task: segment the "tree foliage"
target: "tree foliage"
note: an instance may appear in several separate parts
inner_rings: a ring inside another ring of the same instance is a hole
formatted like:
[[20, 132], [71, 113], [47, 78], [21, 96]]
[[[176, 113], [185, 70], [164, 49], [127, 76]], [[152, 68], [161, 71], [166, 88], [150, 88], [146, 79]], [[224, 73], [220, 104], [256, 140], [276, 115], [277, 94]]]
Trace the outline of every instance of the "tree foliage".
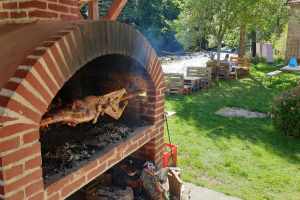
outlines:
[[231, 45], [237, 45], [239, 38], [237, 34], [241, 25], [245, 25], [248, 31], [257, 30], [259, 39], [269, 40], [274, 33], [278, 33], [279, 36], [283, 29], [283, 28], [287, 21], [287, 11], [286, 0], [240, 0], [236, 1], [228, 0], [187, 0], [185, 1], [180, 1], [181, 12], [178, 18], [174, 21], [173, 26], [176, 31], [176, 35], [179, 41], [183, 44], [185, 48], [193, 48], [199, 44], [196, 42], [201, 41], [201, 38], [208, 38], [212, 36], [217, 42], [220, 45], [223, 40]]
[[143, 33], [157, 50], [169, 50], [178, 49], [179, 45], [175, 38], [175, 32], [170, 28], [169, 21], [176, 19], [179, 14], [178, 4], [174, 3], [173, 0], [129, 0], [119, 19], [123, 22], [128, 23], [133, 25]]

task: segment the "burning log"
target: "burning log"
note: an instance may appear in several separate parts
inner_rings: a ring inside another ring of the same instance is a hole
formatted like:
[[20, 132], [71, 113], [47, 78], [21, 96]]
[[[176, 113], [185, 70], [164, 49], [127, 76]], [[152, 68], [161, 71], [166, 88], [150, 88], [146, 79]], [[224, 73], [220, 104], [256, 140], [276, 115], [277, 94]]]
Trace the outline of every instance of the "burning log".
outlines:
[[57, 111], [53, 113], [49, 113], [41, 120], [40, 127], [43, 128], [47, 127], [52, 124], [61, 123], [66, 124], [70, 126], [75, 126], [79, 124], [92, 121], [95, 124], [100, 116], [106, 114], [110, 116], [115, 119], [119, 119], [122, 116], [123, 112], [128, 104], [128, 100], [129, 100], [137, 96], [145, 95], [145, 92], [138, 92], [127, 94], [126, 89], [122, 89], [117, 91], [112, 92], [103, 96], [88, 96], [82, 100], [77, 100], [73, 101], [70, 105]]

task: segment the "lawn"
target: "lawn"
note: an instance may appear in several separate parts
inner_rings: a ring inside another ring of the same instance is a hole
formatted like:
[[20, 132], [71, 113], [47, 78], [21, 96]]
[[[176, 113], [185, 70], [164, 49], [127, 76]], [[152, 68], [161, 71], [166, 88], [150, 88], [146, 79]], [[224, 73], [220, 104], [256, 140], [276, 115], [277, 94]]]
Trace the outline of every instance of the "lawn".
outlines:
[[183, 170], [182, 175], [184, 180], [202, 186], [244, 199], [249, 200], [271, 199], [278, 200], [300, 200], [300, 139], [290, 138], [283, 136], [274, 129], [271, 119], [256, 119], [226, 118], [213, 114], [223, 106], [232, 106], [245, 108], [253, 111], [270, 112], [273, 98], [283, 91], [295, 86], [299, 80], [297, 75], [285, 73], [271, 80], [266, 79], [264, 74], [277, 68], [264, 64], [259, 64], [252, 67], [250, 77], [234, 81], [221, 81], [205, 92], [200, 92], [187, 96], [168, 96], [166, 104], [168, 111], [177, 111], [176, 115], [169, 119], [172, 142], [178, 145], [179, 151], [179, 165]]

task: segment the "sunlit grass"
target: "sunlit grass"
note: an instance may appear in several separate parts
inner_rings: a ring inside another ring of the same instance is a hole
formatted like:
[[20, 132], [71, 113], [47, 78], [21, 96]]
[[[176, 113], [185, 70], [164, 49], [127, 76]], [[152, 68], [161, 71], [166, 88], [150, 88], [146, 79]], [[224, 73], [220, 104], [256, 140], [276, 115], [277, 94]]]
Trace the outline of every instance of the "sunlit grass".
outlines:
[[256, 119], [226, 118], [213, 114], [223, 106], [231, 106], [240, 107], [254, 111], [270, 112], [273, 98], [283, 91], [295, 86], [299, 79], [300, 75], [285, 73], [270, 80], [264, 74], [277, 69], [262, 63], [252, 67], [251, 77], [235, 81], [217, 82], [212, 88], [205, 92], [199, 92], [189, 96], [172, 96], [167, 98], [167, 110], [177, 111], [176, 115], [169, 119], [172, 141], [179, 146], [179, 165], [183, 170], [183, 179], [190, 182], [245, 199], [258, 200], [262, 199], [289, 200], [300, 200], [300, 140], [284, 137], [275, 130], [270, 119]]

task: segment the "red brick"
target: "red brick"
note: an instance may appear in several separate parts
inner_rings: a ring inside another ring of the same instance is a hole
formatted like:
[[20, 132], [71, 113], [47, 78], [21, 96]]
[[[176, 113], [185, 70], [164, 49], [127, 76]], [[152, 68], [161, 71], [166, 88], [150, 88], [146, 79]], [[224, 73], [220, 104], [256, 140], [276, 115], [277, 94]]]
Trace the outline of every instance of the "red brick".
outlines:
[[2, 170], [0, 170], [0, 181], [3, 181], [4, 179], [4, 175]]
[[21, 64], [21, 65], [28, 66], [32, 66], [36, 64], [37, 62], [37, 60], [32, 58], [26, 58]]
[[1, 161], [2, 166], [5, 166], [23, 159], [28, 157], [34, 154], [40, 153], [40, 145], [39, 143], [35, 143], [35, 144], [24, 148], [17, 151], [11, 153], [0, 158], [0, 163]]
[[34, 65], [34, 67], [35, 69], [44, 81], [50, 90], [53, 94], [56, 94], [57, 92], [60, 88], [57, 87], [52, 80], [45, 70], [45, 68], [44, 67], [48, 67], [46, 66], [45, 65], [43, 68], [42, 64], [38, 62]]
[[17, 190], [19, 188], [23, 187], [23, 186], [36, 181], [36, 180], [41, 179], [42, 175], [42, 171], [43, 170], [39, 169], [30, 174], [14, 182], [7, 185], [6, 185], [4, 189], [5, 193], [8, 193]]
[[76, 0], [59, 0], [59, 3], [72, 6], [78, 6], [78, 1]]
[[29, 13], [29, 17], [33, 17], [46, 18], [57, 18], [58, 16], [58, 14], [53, 12], [50, 12], [42, 10], [33, 10], [35, 11], [30, 11]]
[[46, 44], [43, 44], [48, 46], [51, 45], [51, 51], [53, 55], [56, 60], [57, 63], [61, 70], [64, 75], [64, 78], [67, 80], [70, 76], [71, 75], [69, 70], [67, 66], [64, 64], [63, 59], [60, 55], [57, 47], [54, 45], [50, 43]]
[[66, 35], [65, 36], [64, 35], [65, 43], [68, 44], [71, 51], [71, 54], [73, 54], [73, 63], [81, 63], [82, 61], [82, 56], [80, 51], [77, 45], [78, 45], [78, 41], [76, 41], [75, 34], [73, 31], [74, 39], [73, 41], [72, 37], [72, 33], [68, 32], [62, 34]]
[[2, 127], [0, 130], [0, 138], [3, 137], [3, 138], [8, 136], [12, 136], [11, 135], [19, 133], [19, 132], [35, 128], [38, 128], [37, 125], [33, 124], [27, 124], [17, 123], [19, 124], [14, 124]]
[[0, 12], [0, 19], [7, 19], [9, 17], [9, 13], [7, 12]]
[[[4, 186], [0, 185], [0, 195], [4, 195], [4, 190], [5, 192]], [[1, 198], [1, 200], [2, 200], [2, 199]]]
[[37, 194], [32, 197], [28, 198], [28, 200], [43, 200], [44, 198], [44, 192], [41, 192]]
[[44, 187], [44, 184], [42, 179], [30, 185], [25, 188], [25, 193], [27, 197], [31, 196], [41, 191], [43, 191]]
[[85, 177], [83, 177], [81, 178], [76, 181], [72, 183], [71, 183], [63, 188], [61, 193], [63, 197], [65, 197], [72, 193], [74, 190], [78, 190], [85, 182]]
[[138, 144], [136, 143], [132, 143], [134, 144], [129, 144], [124, 150], [124, 155], [128, 155], [128, 154], [133, 152], [138, 148]]
[[71, 6], [70, 11], [70, 13], [77, 14], [79, 13], [79, 9], [77, 8], [72, 8]]
[[1, 105], [5, 105], [5, 107], [9, 108], [9, 109], [18, 113], [22, 112], [22, 115], [34, 121], [35, 122], [39, 122], [41, 117], [39, 113], [37, 113], [29, 108], [12, 99], [8, 98], [9, 97], [0, 96], [0, 103]]
[[35, 141], [39, 140], [39, 136], [40, 138], [39, 133], [40, 135], [39, 131], [34, 131], [26, 134], [24, 134], [23, 138], [23, 142], [24, 144], [31, 143]]
[[153, 65], [151, 69], [150, 76], [155, 83], [155, 79], [159, 74], [160, 70], [159, 70], [161, 67], [159, 62], [158, 62], [154, 65]]
[[0, 116], [0, 123], [11, 121], [17, 120], [17, 118], [14, 118], [6, 116]]
[[71, 174], [69, 175], [64, 177], [48, 186], [47, 189], [47, 195], [50, 196], [54, 193], [58, 191], [64, 187], [66, 185], [70, 183], [73, 179], [73, 175]]
[[70, 12], [69, 11], [68, 7], [67, 7], [63, 5], [57, 4], [53, 4], [49, 3], [48, 5], [48, 9], [60, 12], [66, 13]]
[[63, 76], [62, 78], [58, 70], [55, 65], [53, 60], [51, 58], [48, 52], [46, 52], [43, 56], [44, 59], [47, 64], [49, 69], [52, 73], [54, 76], [54, 77], [60, 86], [62, 87], [65, 80]]
[[[111, 166], [117, 163], [117, 162], [122, 160], [122, 154], [121, 153], [117, 153], [113, 158], [108, 160], [108, 166]], [[138, 147], [136, 144], [136, 149]]]
[[95, 160], [93, 161], [92, 161], [86, 165], [80, 170], [83, 170], [84, 172], [88, 172], [93, 169], [97, 167], [98, 164], [96, 160]]
[[6, 181], [17, 176], [22, 174], [23, 172], [23, 165], [16, 165], [18, 166], [14, 166], [8, 169], [5, 169], [3, 172], [3, 177], [5, 180]]
[[47, 7], [47, 6], [46, 2], [37, 0], [30, 0], [32, 1], [19, 2], [19, 8], [33, 8], [46, 9]]
[[67, 15], [61, 14], [60, 17], [62, 20], [78, 20], [79, 18], [79, 16], [77, 15]]
[[43, 113], [46, 112], [48, 105], [47, 105], [44, 103], [38, 98], [34, 95], [33, 95], [32, 91], [30, 91], [21, 84], [13, 82], [8, 82], [5, 86], [4, 88], [8, 89], [12, 91], [16, 91], [18, 94], [22, 96], [26, 99], [40, 111]]
[[17, 148], [20, 144], [20, 137], [16, 137], [2, 142], [0, 142], [0, 152], [3, 152], [11, 150]]
[[156, 81], [153, 83], [155, 83], [157, 88], [161, 87], [160, 88], [166, 87], [165, 86], [165, 79], [163, 74], [161, 70], [159, 70], [159, 75], [155, 78], [157, 79], [153, 81]]
[[57, 193], [53, 195], [52, 196], [47, 198], [49, 200], [59, 200], [60, 198], [58, 193]]
[[[64, 41], [60, 38], [62, 37], [57, 37], [56, 39], [58, 40], [57, 43], [59, 47], [60, 47], [63, 54], [65, 58], [67, 64], [69, 68], [71, 75], [70, 73], [71, 77], [75, 72], [75, 66], [70, 65], [72, 64], [73, 55], [70, 55], [66, 45]], [[53, 39], [55, 39], [54, 37]], [[72, 53], [71, 51], [70, 53]]]
[[5, 199], [6, 200], [20, 200], [25, 198], [24, 191], [20, 191], [15, 194]]
[[40, 167], [42, 164], [42, 160], [40, 156], [37, 157], [30, 160], [26, 161], [25, 166], [25, 170], [28, 170], [33, 169], [37, 167]]
[[98, 176], [106, 170], [106, 164], [104, 161], [103, 163], [99, 165], [96, 169], [93, 170], [89, 173], [87, 175], [88, 180], [91, 180]]
[[5, 2], [7, 3], [3, 3], [3, 8], [6, 9], [15, 9], [19, 6], [17, 6], [17, 2]]
[[149, 73], [152, 78], [151, 74], [153, 73], [153, 72], [155, 68], [155, 67], [159, 61], [157, 56], [156, 55], [153, 59], [153, 61], [152, 65], [147, 67], [148, 75]]
[[29, 72], [25, 70], [17, 70], [15, 74], [15, 77], [26, 79], [31, 85], [33, 87], [37, 90], [46, 101], [50, 103], [52, 101], [52, 97], [50, 95], [44, 88], [38, 80]]
[[14, 12], [10, 12], [11, 19], [12, 18], [25, 18], [27, 15], [28, 14], [24, 11], [18, 11]]

